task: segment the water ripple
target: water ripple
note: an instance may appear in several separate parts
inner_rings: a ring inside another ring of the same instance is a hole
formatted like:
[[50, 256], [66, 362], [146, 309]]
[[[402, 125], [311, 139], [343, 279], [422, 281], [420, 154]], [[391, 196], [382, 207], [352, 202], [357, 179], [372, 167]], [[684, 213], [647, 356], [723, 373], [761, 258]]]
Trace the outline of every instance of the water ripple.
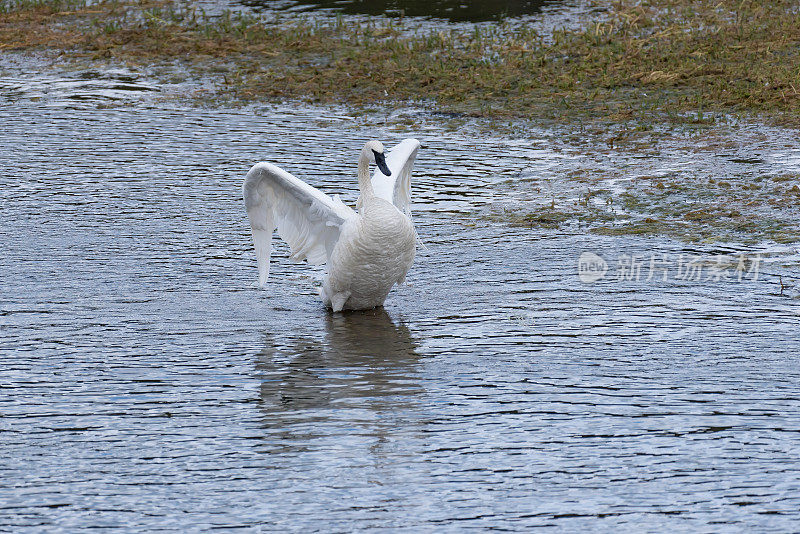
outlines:
[[[462, 215], [502, 196], [494, 186], [529, 168], [556, 179], [565, 158], [535, 138], [528, 143], [470, 139], [458, 132], [405, 131], [365, 124], [342, 113], [300, 108], [205, 110], [160, 106], [103, 109], [52, 107], [21, 101], [0, 104], [4, 127], [4, 172], [0, 179], [0, 273], [0, 415], [0, 529], [16, 531], [249, 529], [282, 531], [510, 529], [552, 526], [561, 529], [792, 531], [800, 518], [800, 469], [795, 458], [800, 439], [798, 300], [777, 294], [773, 280], [635, 281], [609, 277], [592, 285], [579, 282], [576, 264], [581, 251], [591, 250], [611, 261], [623, 254], [685, 254], [684, 244], [653, 238], [614, 238], [471, 223]], [[378, 134], [390, 145], [409, 134], [423, 139], [414, 187], [416, 221], [429, 249], [420, 254], [406, 284], [391, 294], [385, 310], [331, 317], [323, 310], [311, 288], [320, 271], [290, 263], [283, 245], [277, 249], [269, 290], [255, 290], [256, 268], [240, 194], [241, 179], [253, 161], [271, 160], [352, 204], [356, 200], [354, 157], [364, 139]], [[712, 245], [694, 252], [717, 254]]]

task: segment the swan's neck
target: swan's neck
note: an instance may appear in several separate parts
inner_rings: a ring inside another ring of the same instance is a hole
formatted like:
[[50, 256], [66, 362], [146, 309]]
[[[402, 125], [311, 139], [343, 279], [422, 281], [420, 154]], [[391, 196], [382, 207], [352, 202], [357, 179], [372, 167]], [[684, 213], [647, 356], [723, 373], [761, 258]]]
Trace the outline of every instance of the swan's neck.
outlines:
[[358, 180], [361, 198], [365, 200], [374, 197], [374, 192], [370, 178], [369, 167], [369, 154], [368, 149], [366, 146], [361, 153], [358, 165]]

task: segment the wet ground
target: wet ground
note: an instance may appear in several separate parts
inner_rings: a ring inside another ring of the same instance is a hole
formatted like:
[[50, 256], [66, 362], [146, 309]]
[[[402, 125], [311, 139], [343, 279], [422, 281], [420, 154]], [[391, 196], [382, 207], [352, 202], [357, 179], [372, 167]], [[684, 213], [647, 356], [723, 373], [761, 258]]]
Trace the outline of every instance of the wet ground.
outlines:
[[[0, 530], [19, 532], [101, 530], [351, 531], [356, 530], [458, 531], [468, 527], [519, 530], [541, 525], [563, 530], [792, 531], [800, 520], [800, 362], [797, 245], [687, 244], [662, 238], [596, 236], [577, 229], [516, 228], [484, 221], [487, 210], [508, 201], [508, 180], [538, 172], [543, 183], [558, 181], [567, 159], [548, 132], [529, 130], [515, 139], [441, 129], [437, 116], [408, 125], [391, 117], [354, 118], [343, 110], [284, 107], [208, 110], [142, 99], [152, 82], [114, 73], [75, 86], [81, 75], [35, 82], [8, 75], [0, 86], [0, 116], [3, 122], [3, 172], [0, 176], [0, 416]], [[254, 161], [270, 160], [351, 203], [355, 201], [355, 155], [366, 138], [381, 137], [389, 146], [410, 135], [422, 140], [413, 191], [418, 232], [426, 243], [404, 285], [391, 293], [384, 310], [331, 316], [319, 303], [313, 288], [320, 272], [288, 261], [282, 244], [274, 256], [269, 290], [256, 290], [256, 266], [240, 192], [242, 177]]]
[[700, 243], [742, 243], [757, 247], [769, 242], [786, 244], [789, 250], [798, 249], [791, 244], [800, 241], [800, 143], [792, 131], [765, 125], [752, 120], [734, 120], [721, 116], [713, 125], [661, 125], [644, 132], [630, 128], [620, 134], [597, 127], [576, 132], [563, 127], [555, 136], [556, 142], [551, 146], [558, 156], [538, 159], [504, 184], [510, 189], [504, 200], [495, 202], [485, 210], [487, 216], [531, 226], [556, 227], [612, 235], [660, 234]]

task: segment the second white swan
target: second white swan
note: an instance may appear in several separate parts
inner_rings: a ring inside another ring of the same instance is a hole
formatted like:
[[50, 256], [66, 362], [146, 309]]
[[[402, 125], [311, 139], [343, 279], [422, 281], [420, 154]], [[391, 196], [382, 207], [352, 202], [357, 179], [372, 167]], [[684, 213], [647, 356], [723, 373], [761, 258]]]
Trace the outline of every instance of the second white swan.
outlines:
[[[358, 180], [360, 196], [357, 202], [358, 213], [347, 206], [335, 194], [332, 198], [271, 163], [258, 163], [248, 172], [243, 185], [243, 195], [252, 230], [259, 270], [259, 284], [263, 288], [268, 280], [272, 233], [277, 229], [279, 236], [290, 245], [292, 259], [299, 261], [305, 259], [314, 265], [327, 264], [327, 272], [319, 292], [323, 302], [337, 312], [348, 309], [368, 309], [382, 305], [395, 284], [402, 283], [413, 262], [416, 248], [416, 234], [411, 220], [410, 199], [411, 172], [420, 144], [416, 139], [405, 139], [386, 156], [381, 141], [368, 141], [362, 149], [358, 164]], [[369, 173], [370, 162], [379, 167], [371, 180]]]

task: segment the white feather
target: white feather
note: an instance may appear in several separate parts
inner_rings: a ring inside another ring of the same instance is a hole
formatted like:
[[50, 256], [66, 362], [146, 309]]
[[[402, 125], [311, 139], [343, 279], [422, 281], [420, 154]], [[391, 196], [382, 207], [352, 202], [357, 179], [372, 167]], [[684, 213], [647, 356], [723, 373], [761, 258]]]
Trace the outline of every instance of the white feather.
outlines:
[[[380, 169], [376, 169], [371, 181], [376, 195], [390, 202], [412, 220], [411, 201], [411, 172], [421, 143], [415, 139], [406, 139], [393, 148], [385, 159], [391, 173], [390, 177], [385, 176]], [[420, 238], [415, 229], [414, 233], [417, 244], [426, 250], [427, 248]], [[356, 207], [360, 209], [360, 197]]]
[[386, 162], [391, 173], [390, 177], [385, 176], [380, 169], [376, 169], [371, 181], [376, 195], [393, 204], [404, 214], [411, 218], [411, 173], [420, 144], [417, 139], [406, 139], [393, 148], [391, 152], [386, 156]]
[[297, 261], [308, 260], [312, 265], [326, 264], [338, 239], [341, 227], [345, 220], [355, 215], [354, 211], [342, 203], [337, 197], [332, 198], [276, 166], [263, 162], [257, 164], [248, 172], [243, 187], [243, 195], [253, 234], [259, 270], [259, 284], [263, 287], [268, 280], [272, 233], [277, 229], [279, 236], [290, 246], [291, 258]]
[[358, 213], [343, 204], [337, 195], [330, 197], [270, 163], [258, 163], [247, 174], [243, 187], [243, 194], [252, 229], [259, 269], [259, 283], [263, 287], [268, 279], [272, 234], [276, 229], [281, 238], [289, 244], [292, 258], [298, 261], [305, 259], [314, 264], [327, 264], [327, 271], [320, 292], [323, 302], [335, 311], [372, 308], [383, 304], [392, 287], [404, 280], [415, 256], [415, 232], [411, 218], [410, 185], [412, 168], [420, 143], [409, 138], [397, 145], [385, 159], [392, 177], [387, 177], [378, 171], [370, 178], [369, 167], [384, 150], [383, 144], [376, 140], [367, 142], [361, 152], [358, 165], [358, 178], [361, 195], [358, 201]]
[[[386, 156], [386, 163], [391, 173], [390, 177], [385, 176], [377, 167], [371, 181], [375, 195], [391, 203], [410, 218], [411, 214], [411, 189], [410, 185], [411, 179], [411, 172], [420, 144], [417, 139], [406, 139], [393, 148], [391, 152]], [[357, 209], [361, 208], [361, 196], [357, 201]]]

